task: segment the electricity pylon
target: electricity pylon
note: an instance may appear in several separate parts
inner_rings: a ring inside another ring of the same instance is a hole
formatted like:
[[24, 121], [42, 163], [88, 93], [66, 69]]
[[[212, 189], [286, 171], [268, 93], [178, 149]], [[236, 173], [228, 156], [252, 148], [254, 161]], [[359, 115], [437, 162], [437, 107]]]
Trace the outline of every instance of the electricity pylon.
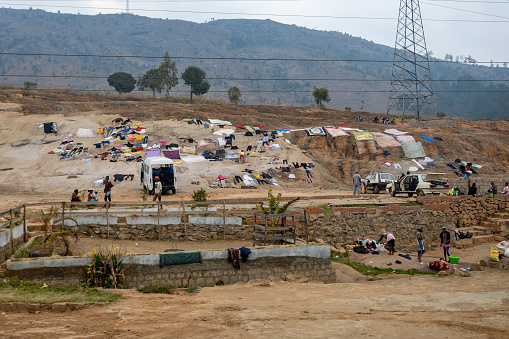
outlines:
[[394, 54], [391, 83], [390, 96], [387, 111], [387, 118], [392, 109], [397, 109], [402, 112], [403, 117], [411, 111], [415, 111], [419, 120], [421, 113], [428, 111], [436, 117], [436, 105], [433, 91], [431, 85], [431, 77], [428, 57], [419, 3], [419, 0], [400, 0], [400, 4], [396, 40]]

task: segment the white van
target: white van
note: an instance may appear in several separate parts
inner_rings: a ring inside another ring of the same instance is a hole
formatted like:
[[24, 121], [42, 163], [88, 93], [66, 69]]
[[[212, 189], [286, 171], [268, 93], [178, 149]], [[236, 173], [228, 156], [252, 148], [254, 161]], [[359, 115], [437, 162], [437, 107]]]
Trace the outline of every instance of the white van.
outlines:
[[176, 193], [177, 183], [176, 173], [173, 160], [160, 156], [146, 158], [141, 164], [140, 169], [140, 183], [150, 194], [154, 194], [154, 185], [155, 177], [158, 176], [163, 186], [163, 194]]

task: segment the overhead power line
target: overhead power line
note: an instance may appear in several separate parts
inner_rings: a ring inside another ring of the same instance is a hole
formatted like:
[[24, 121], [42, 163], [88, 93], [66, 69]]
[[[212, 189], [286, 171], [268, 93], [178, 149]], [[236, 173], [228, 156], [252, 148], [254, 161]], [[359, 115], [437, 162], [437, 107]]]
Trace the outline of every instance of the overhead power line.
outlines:
[[[341, 81], [364, 82], [387, 82], [392, 80], [390, 79], [376, 79], [354, 78], [246, 78], [224, 77], [206, 77], [205, 80], [217, 80], [240, 81]], [[12, 77], [35, 78], [66, 78], [89, 79], [107, 79], [112, 76], [98, 76], [76, 75], [52, 75], [8, 74], [0, 74], [0, 77]], [[431, 82], [509, 82], [509, 79], [435, 79]], [[142, 78], [141, 76], [133, 78], [138, 79]], [[156, 77], [153, 79], [162, 79], [157, 77]], [[179, 79], [183, 79], [180, 76]]]
[[[116, 92], [115, 90], [109, 89], [98, 90], [96, 89], [85, 89], [63, 88], [39, 88], [35, 89], [28, 89], [31, 91], [60, 91], [83, 92]], [[313, 93], [313, 90], [241, 90], [242, 93]], [[502, 90], [498, 91], [494, 90], [440, 90], [433, 93], [509, 93], [509, 90]], [[389, 90], [329, 90], [329, 93], [389, 93]], [[190, 90], [171, 90], [170, 93], [184, 93], [188, 94]], [[211, 90], [206, 93], [228, 93], [228, 90]], [[146, 91], [137, 90], [133, 90], [133, 92], [151, 93], [150, 89]]]
[[[386, 20], [390, 20], [394, 21], [398, 18], [388, 17], [376, 17], [354, 16], [343, 16], [321, 15], [289, 14], [263, 13], [231, 12], [207, 11], [179, 10], [171, 9], [173, 10], [159, 9], [139, 9], [130, 8], [130, 12], [161, 12], [178, 13], [201, 14], [226, 15], [259, 16], [268, 17], [289, 17], [312, 18], [337, 19]], [[82, 6], [76, 6], [60, 5], [56, 6], [52, 5], [37, 5], [38, 7], [57, 8], [86, 9], [124, 11], [126, 8], [114, 7], [104, 7]], [[482, 23], [505, 23], [509, 22], [509, 17], [508, 20], [481, 20], [459, 19], [427, 19], [424, 21], [447, 22], [459, 22]], [[4, 3], [0, 3], [0, 5], [33, 7], [33, 4]], [[485, 13], [477, 13], [481, 15]]]
[[[171, 56], [170, 59], [206, 60], [227, 60], [250, 61], [291, 61], [314, 62], [359, 62], [382, 63], [392, 63], [393, 60], [361, 59], [317, 59], [295, 58], [259, 58], [237, 57], [201, 57], [179, 56]], [[28, 53], [6, 52], [0, 52], [0, 55], [25, 56], [42, 56], [65, 57], [83, 57], [106, 58], [128, 58], [151, 59], [164, 59], [164, 56], [154, 56], [132, 55], [107, 55], [85, 54], [70, 54], [48, 53]], [[458, 65], [469, 65], [469, 64], [443, 60], [433, 59], [435, 60], [429, 60], [430, 63], [446, 63]], [[509, 63], [509, 61], [492, 61], [475, 61], [475, 64], [500, 64]]]

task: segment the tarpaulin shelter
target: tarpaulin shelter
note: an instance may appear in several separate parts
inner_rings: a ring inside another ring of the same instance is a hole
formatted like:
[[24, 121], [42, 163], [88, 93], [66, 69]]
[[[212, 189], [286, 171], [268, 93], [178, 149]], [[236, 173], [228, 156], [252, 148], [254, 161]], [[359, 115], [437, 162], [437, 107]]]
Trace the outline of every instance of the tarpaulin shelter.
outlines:
[[56, 133], [58, 132], [58, 128], [57, 123], [53, 122], [43, 123], [44, 131], [46, 133]]

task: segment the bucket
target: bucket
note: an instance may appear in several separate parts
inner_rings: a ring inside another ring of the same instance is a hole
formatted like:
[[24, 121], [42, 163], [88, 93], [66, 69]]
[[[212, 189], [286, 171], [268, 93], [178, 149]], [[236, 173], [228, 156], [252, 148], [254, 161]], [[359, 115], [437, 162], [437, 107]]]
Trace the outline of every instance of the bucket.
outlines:
[[493, 198], [494, 196], [493, 192], [488, 192], [487, 194], [488, 198]]
[[454, 264], [458, 264], [460, 259], [460, 257], [458, 256], [450, 256], [449, 258], [449, 262]]

